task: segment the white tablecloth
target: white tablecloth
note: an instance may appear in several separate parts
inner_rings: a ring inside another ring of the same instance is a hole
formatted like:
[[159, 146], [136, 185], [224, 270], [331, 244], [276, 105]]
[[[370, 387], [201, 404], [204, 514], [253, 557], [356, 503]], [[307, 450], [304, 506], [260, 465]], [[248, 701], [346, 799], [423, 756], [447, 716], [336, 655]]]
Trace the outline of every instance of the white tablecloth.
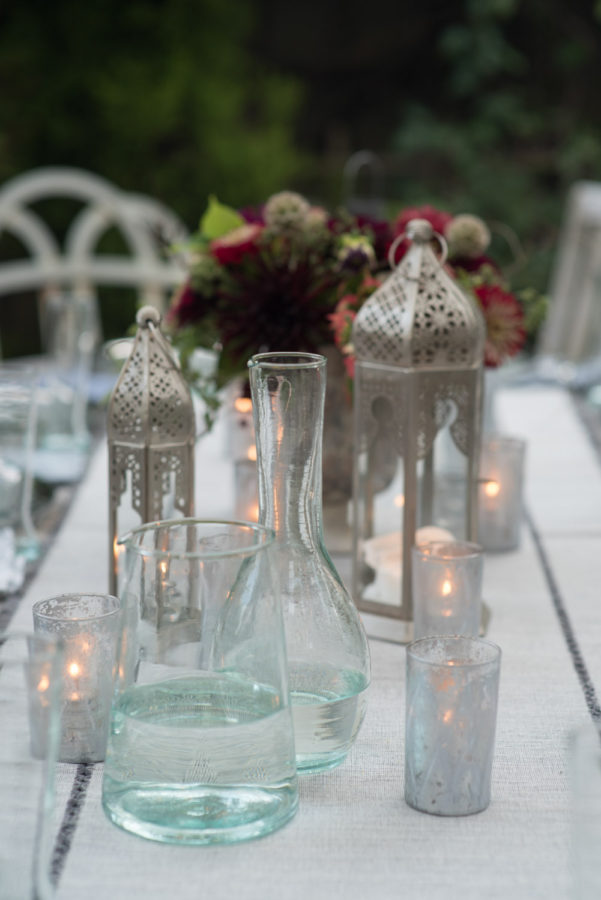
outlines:
[[[533, 530], [525, 524], [520, 551], [486, 557], [484, 596], [493, 613], [488, 636], [503, 648], [498, 726], [491, 805], [483, 814], [462, 818], [436, 818], [412, 810], [403, 801], [404, 647], [372, 639], [373, 677], [366, 720], [346, 764], [332, 772], [300, 779], [300, 812], [284, 829], [262, 840], [228, 847], [183, 848], [150, 843], [120, 831], [105, 819], [100, 806], [102, 765], [95, 765], [60, 878], [58, 900], [129, 900], [133, 897], [230, 900], [329, 900], [475, 898], [487, 897], [517, 900], [568, 898], [570, 889], [570, 793], [567, 772], [567, 739], [572, 729], [589, 718], [585, 697], [553, 600], [566, 609], [593, 683], [601, 684], [601, 605], [598, 598], [601, 575], [601, 468], [569, 397], [559, 389], [525, 389], [501, 392], [497, 403], [503, 431], [527, 438], [527, 502]], [[12, 627], [31, 627], [31, 606], [34, 600], [64, 591], [107, 591], [107, 532], [106, 457], [103, 447], [97, 454], [62, 529], [15, 616]], [[199, 444], [197, 468], [197, 512], [205, 517], [222, 514], [232, 499], [232, 477], [217, 433]], [[64, 803], [72, 787], [75, 767], [62, 766], [60, 788]]]

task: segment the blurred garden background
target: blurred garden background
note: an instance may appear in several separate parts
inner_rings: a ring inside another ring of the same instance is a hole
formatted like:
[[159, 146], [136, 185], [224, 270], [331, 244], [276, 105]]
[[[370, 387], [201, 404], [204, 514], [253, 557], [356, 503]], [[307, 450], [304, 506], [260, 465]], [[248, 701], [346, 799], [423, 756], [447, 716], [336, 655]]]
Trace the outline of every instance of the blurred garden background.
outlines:
[[[77, 0], [5, 0], [0, 7], [0, 183], [33, 168], [51, 165], [77, 166], [102, 176], [121, 188], [152, 195], [170, 207], [194, 231], [210, 194], [235, 207], [261, 203], [272, 192], [288, 187], [330, 207], [348, 203], [350, 194], [369, 195], [374, 186], [385, 216], [406, 205], [429, 203], [454, 213], [471, 212], [510, 228], [520, 237], [526, 256], [515, 282], [547, 289], [568, 188], [578, 179], [601, 180], [601, 1], [593, 0], [425, 0], [421, 2], [310, 0], [128, 0], [83, 4]], [[5, 355], [36, 352], [36, 332], [24, 319], [26, 307], [2, 303], [0, 325]], [[110, 294], [101, 309], [106, 337], [121, 335], [132, 322], [131, 308]], [[381, 166], [376, 184], [364, 170], [353, 183], [343, 175], [349, 158], [362, 149], [375, 153]], [[59, 205], [51, 212], [60, 230], [62, 212]], [[0, 255], [11, 250], [0, 238]]]

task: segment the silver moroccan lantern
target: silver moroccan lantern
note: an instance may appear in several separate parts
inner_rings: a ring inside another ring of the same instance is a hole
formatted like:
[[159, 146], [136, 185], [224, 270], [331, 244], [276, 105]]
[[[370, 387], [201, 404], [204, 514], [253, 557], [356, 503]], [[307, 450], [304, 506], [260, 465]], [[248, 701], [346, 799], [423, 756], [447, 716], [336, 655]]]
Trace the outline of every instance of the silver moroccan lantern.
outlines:
[[[483, 318], [475, 303], [444, 270], [446, 244], [426, 220], [416, 219], [410, 222], [404, 237], [411, 242], [407, 254], [391, 274], [361, 308], [354, 323], [353, 342], [356, 360], [354, 387], [353, 591], [359, 609], [400, 620], [400, 640], [412, 638], [411, 547], [423, 541], [442, 539], [476, 540], [477, 487], [482, 401], [482, 373], [485, 330]], [[433, 249], [435, 239], [442, 246], [442, 258], [438, 258]], [[392, 261], [398, 240], [391, 249]]]
[[190, 391], [170, 346], [160, 329], [161, 316], [154, 307], [144, 306], [137, 314], [138, 329], [129, 358], [125, 363], [109, 401], [107, 426], [109, 465], [109, 517], [110, 540], [109, 578], [110, 592], [116, 594], [118, 571], [118, 535], [142, 523], [193, 514], [195, 417]]

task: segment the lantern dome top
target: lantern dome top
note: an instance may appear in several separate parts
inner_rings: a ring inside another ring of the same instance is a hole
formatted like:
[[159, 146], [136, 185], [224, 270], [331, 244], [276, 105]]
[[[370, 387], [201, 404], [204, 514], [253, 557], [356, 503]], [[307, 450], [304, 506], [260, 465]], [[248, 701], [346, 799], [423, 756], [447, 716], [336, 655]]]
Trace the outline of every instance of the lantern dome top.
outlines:
[[109, 441], [126, 444], [130, 446], [154, 447], [167, 449], [195, 440], [195, 415], [189, 387], [185, 380], [170, 344], [160, 329], [161, 315], [154, 307], [144, 306], [138, 312], [136, 318], [138, 329], [130, 355], [123, 367], [109, 401], [107, 429]]
[[435, 233], [432, 224], [427, 220], [418, 218], [410, 220], [407, 226], [406, 236], [415, 243], [426, 243], [430, 241]]
[[[397, 245], [403, 239], [410, 241], [411, 245], [401, 262], [359, 310], [353, 326], [353, 343], [357, 361], [409, 368], [430, 369], [459, 369], [476, 367], [482, 365], [485, 336], [484, 320], [476, 304], [445, 271], [446, 243], [426, 219], [413, 219], [408, 224], [405, 234], [399, 237], [391, 249], [391, 257]], [[433, 238], [439, 242], [443, 252], [439, 260], [432, 247]]]
[[138, 310], [136, 317], [136, 323], [141, 328], [148, 328], [151, 324], [157, 327], [160, 325], [161, 319], [161, 313], [154, 307], [149, 305], [145, 305]]

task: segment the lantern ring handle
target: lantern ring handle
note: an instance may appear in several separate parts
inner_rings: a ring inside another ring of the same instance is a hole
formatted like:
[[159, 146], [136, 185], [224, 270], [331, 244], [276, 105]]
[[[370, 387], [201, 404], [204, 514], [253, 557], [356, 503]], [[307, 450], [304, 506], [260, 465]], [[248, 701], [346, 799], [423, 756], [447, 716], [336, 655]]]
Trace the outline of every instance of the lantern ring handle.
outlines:
[[[402, 233], [398, 235], [389, 248], [388, 257], [389, 267], [393, 270], [397, 267], [394, 259], [395, 253], [398, 247], [403, 240], [408, 236], [404, 230]], [[431, 237], [437, 240], [441, 249], [441, 255], [438, 261], [441, 268], [443, 267], [448, 257], [448, 246], [447, 242], [443, 236], [437, 232], [434, 231]]]

